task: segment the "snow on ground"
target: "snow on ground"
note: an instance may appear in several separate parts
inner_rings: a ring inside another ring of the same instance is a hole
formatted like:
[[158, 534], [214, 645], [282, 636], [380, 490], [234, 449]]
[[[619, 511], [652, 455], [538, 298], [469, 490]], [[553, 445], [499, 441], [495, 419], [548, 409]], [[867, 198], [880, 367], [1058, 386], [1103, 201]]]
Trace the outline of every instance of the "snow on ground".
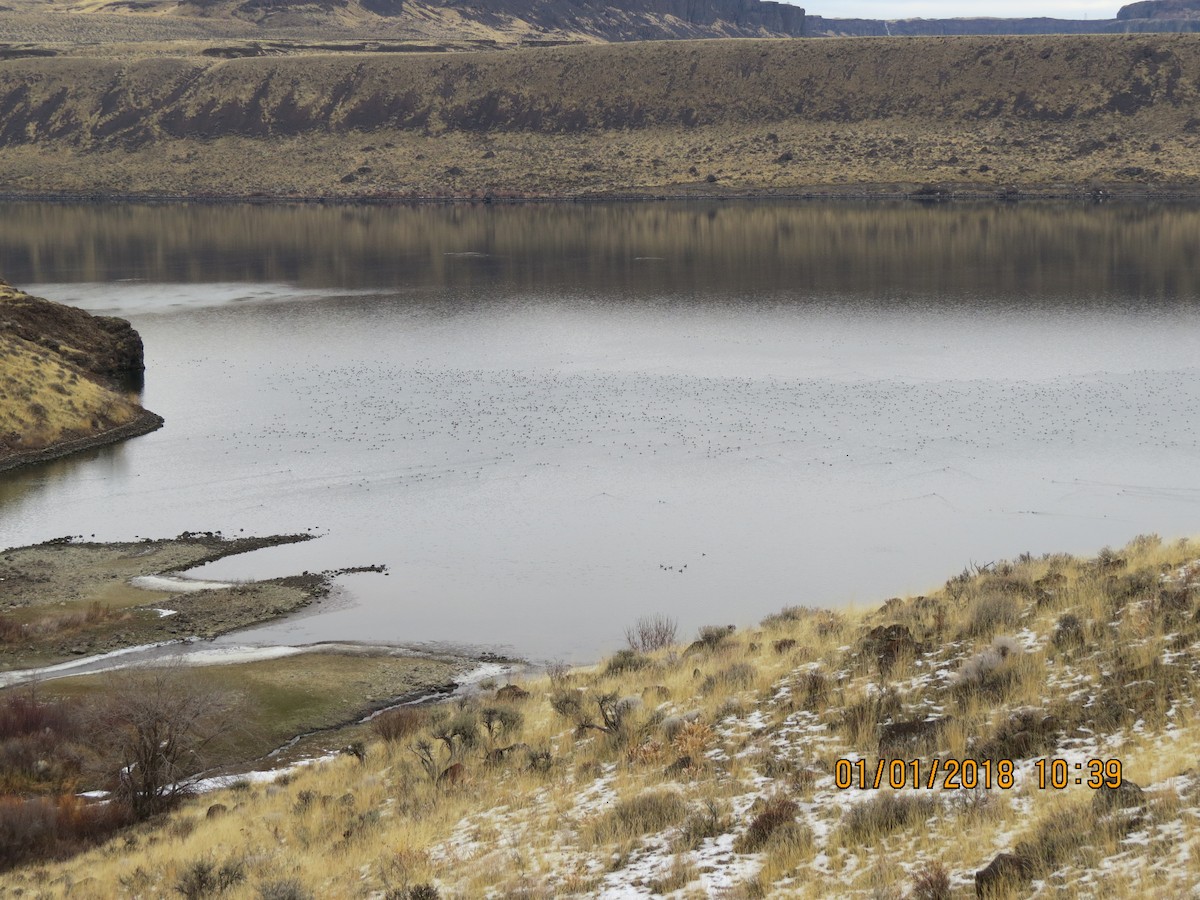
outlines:
[[174, 593], [188, 593], [229, 588], [235, 586], [231, 583], [227, 582], [208, 581], [172, 575], [147, 575], [132, 578], [129, 582], [132, 586], [146, 590], [163, 591]]
[[160, 648], [185, 643], [183, 639], [141, 645], [115, 650], [107, 653], [84, 657], [53, 665], [31, 669], [11, 671], [0, 673], [0, 688], [23, 683], [30, 680], [63, 677], [74, 674], [84, 674], [78, 670], [101, 671], [120, 667], [119, 662], [111, 666], [96, 667], [97, 665], [131, 654], [142, 653]]

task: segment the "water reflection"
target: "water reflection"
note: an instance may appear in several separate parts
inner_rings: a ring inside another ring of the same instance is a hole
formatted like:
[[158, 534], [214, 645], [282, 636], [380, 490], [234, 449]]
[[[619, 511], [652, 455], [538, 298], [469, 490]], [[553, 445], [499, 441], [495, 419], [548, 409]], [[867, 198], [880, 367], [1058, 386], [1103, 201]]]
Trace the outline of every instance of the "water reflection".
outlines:
[[159, 283], [233, 282], [280, 283], [307, 288], [441, 285], [466, 289], [498, 285], [540, 291], [582, 284], [684, 296], [727, 288], [802, 296], [813, 293], [864, 294], [884, 302], [916, 294], [961, 303], [985, 292], [989, 297], [1156, 298], [1191, 303], [1200, 291], [1200, 258], [1193, 252], [1200, 211], [1187, 206], [825, 204], [697, 203], [664, 204], [429, 205], [412, 207], [212, 206], [137, 206], [0, 204], [0, 254], [6, 278], [15, 283], [149, 281]]

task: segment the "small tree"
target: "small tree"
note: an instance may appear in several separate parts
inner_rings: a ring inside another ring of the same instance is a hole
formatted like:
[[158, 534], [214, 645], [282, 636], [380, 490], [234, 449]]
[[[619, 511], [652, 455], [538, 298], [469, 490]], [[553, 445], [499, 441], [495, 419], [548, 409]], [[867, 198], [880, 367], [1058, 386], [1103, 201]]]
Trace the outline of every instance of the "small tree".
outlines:
[[174, 665], [131, 669], [113, 674], [110, 688], [92, 712], [94, 733], [104, 741], [107, 772], [117, 776], [117, 796], [126, 802], [135, 815], [142, 819], [167, 807], [189, 791], [188, 778], [206, 767], [213, 744], [231, 731], [233, 706], [230, 696], [203, 691], [189, 679], [185, 668]]

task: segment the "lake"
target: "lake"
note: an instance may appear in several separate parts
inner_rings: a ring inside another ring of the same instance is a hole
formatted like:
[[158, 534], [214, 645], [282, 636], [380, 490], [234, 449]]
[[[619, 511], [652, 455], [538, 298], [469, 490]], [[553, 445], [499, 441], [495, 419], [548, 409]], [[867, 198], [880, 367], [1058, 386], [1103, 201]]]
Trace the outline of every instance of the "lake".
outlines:
[[622, 644], [625, 627], [651, 612], [675, 617], [685, 638], [702, 624], [749, 624], [786, 605], [874, 605], [892, 595], [932, 590], [969, 564], [1054, 551], [1090, 553], [1150, 531], [1168, 538], [1196, 534], [1200, 520], [1200, 210], [1189, 206], [967, 205], [676, 202], [637, 204], [436, 205], [404, 207], [0, 204], [0, 276], [36, 294], [130, 320], [146, 342], [145, 405], [167, 419], [163, 430], [104, 450], [0, 476], [0, 547], [74, 534], [112, 541], [206, 529], [232, 534], [316, 530], [321, 539], [225, 560], [200, 570], [205, 578], [251, 578], [382, 563], [389, 573], [340, 576], [337, 596], [310, 613], [224, 640], [272, 643], [353, 640], [480, 647], [544, 659], [589, 660]]

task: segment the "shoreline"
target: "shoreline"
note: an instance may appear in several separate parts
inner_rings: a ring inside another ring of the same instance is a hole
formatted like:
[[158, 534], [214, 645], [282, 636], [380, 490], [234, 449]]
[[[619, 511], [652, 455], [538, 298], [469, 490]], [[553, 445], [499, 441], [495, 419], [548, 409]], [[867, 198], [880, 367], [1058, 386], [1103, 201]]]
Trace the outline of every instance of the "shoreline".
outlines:
[[292, 194], [195, 192], [191, 193], [41, 191], [37, 192], [0, 191], [0, 203], [195, 205], [259, 205], [412, 206], [465, 204], [510, 205], [568, 203], [632, 203], [733, 201], [856, 202], [976, 203], [981, 202], [1124, 202], [1137, 203], [1166, 202], [1187, 203], [1200, 201], [1200, 184], [1156, 187], [1117, 182], [1060, 185], [1014, 184], [1002, 187], [968, 183], [880, 184], [817, 184], [794, 189], [757, 188], [746, 190], [716, 190], [702, 183], [654, 188], [510, 196], [506, 193], [470, 192], [414, 196], [397, 193], [347, 194]]
[[55, 460], [77, 453], [107, 446], [156, 431], [166, 423], [160, 415], [144, 409], [134, 420], [125, 424], [90, 435], [54, 443], [44, 448], [20, 452], [0, 459], [0, 473]]

